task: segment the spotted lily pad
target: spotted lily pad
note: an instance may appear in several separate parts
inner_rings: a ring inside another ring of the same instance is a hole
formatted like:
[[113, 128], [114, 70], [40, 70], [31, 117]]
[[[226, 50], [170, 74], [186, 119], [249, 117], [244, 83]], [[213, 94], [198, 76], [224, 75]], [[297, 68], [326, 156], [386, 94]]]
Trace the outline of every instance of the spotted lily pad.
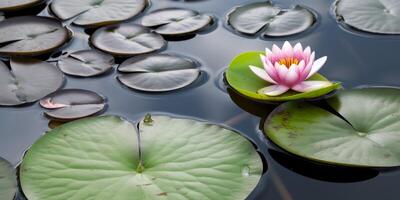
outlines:
[[10, 163], [0, 157], [0, 199], [3, 200], [13, 200], [16, 193], [17, 187], [17, 180], [14, 168], [12, 167]]
[[97, 48], [112, 55], [121, 57], [132, 56], [140, 54], [149, 53], [158, 50], [162, 48], [166, 45], [166, 41], [158, 34], [153, 32], [149, 29], [140, 25], [124, 23], [123, 24], [106, 26], [99, 29], [94, 32], [90, 39], [92, 44]]
[[242, 200], [246, 198], [255, 187], [260, 179], [263, 169], [263, 164], [258, 153], [250, 142], [235, 132], [219, 126], [193, 120], [173, 118], [165, 116], [152, 116], [148, 115], [136, 126], [116, 116], [106, 116], [82, 119], [65, 124], [50, 131], [38, 140], [27, 152], [21, 165], [20, 178], [22, 190], [29, 200], [84, 199], [95, 197], [101, 199], [163, 200], [168, 199], [179, 199], [184, 200], [197, 199]]
[[125, 85], [133, 89], [150, 92], [162, 92], [174, 90], [184, 87], [194, 82], [200, 76], [200, 70], [195, 61], [189, 58], [177, 55], [159, 54], [154, 55], [135, 57], [127, 60], [119, 66], [118, 71], [124, 73], [118, 76], [118, 80], [122, 82]]
[[63, 73], [55, 66], [51, 64], [37, 60], [24, 58], [26, 59], [12, 59], [10, 62], [10, 69], [2, 62], [0, 62], [0, 105], [11, 106], [34, 102], [55, 91], [61, 87], [64, 81]]
[[300, 6], [296, 6], [291, 9], [283, 9], [274, 5], [269, 1], [265, 2], [258, 2], [236, 7], [228, 15], [228, 24], [234, 28], [237, 31], [244, 34], [254, 35], [260, 31], [265, 36], [272, 36], [272, 37], [293, 35], [305, 31], [315, 23], [315, 17], [313, 13], [306, 8]]
[[337, 0], [335, 3], [335, 12], [339, 20], [343, 22], [343, 23], [360, 30], [373, 33], [388, 34], [400, 34], [400, 1], [396, 0], [365, 0], [361, 1], [355, 0]]
[[0, 22], [0, 55], [17, 56], [34, 56], [49, 53], [62, 46], [70, 39], [71, 35], [70, 31], [67, 28], [63, 27], [61, 23], [54, 19], [45, 17], [27, 16], [18, 17], [10, 18]]
[[361, 89], [344, 90], [338, 93], [335, 97], [328, 100], [328, 104], [333, 108], [332, 112], [308, 103], [292, 102], [284, 104], [274, 111], [265, 122], [264, 130], [269, 138], [280, 147], [296, 155], [316, 161], [337, 165], [341, 165], [363, 167], [391, 167], [400, 166], [400, 149], [399, 145], [400, 137], [400, 113], [399, 109], [400, 103], [400, 90], [391, 88], [365, 88]]
[[57, 64], [58, 66], [64, 73], [75, 76], [86, 77], [94, 76], [102, 74], [112, 69], [114, 62], [113, 56], [94, 50], [83, 50], [75, 52], [70, 54], [66, 57], [60, 59]]
[[51, 5], [51, 9], [56, 16], [63, 20], [74, 18], [73, 23], [77, 25], [88, 26], [101, 26], [115, 23], [126, 20], [135, 16], [140, 13], [146, 8], [147, 4], [147, 0], [66, 0], [55, 0]]
[[[271, 84], [259, 78], [250, 70], [249, 65], [257, 66], [262, 68], [262, 64], [260, 58], [260, 54], [265, 54], [265, 52], [246, 52], [239, 55], [233, 59], [225, 74], [225, 77], [230, 87], [240, 94], [244, 96], [253, 100], [265, 102], [283, 101], [287, 101], [299, 99], [308, 99], [317, 98], [325, 95], [332, 92], [337, 89], [341, 87], [341, 83], [333, 83], [326, 87], [319, 89], [301, 93], [293, 91], [289, 91], [281, 95], [277, 96], [270, 96], [257, 92], [261, 89]], [[328, 81], [328, 80], [320, 74], [316, 73], [307, 80]]]
[[4, 0], [0, 1], [0, 11], [13, 11], [28, 8], [42, 3], [46, 1], [47, 0]]
[[211, 24], [213, 20], [211, 16], [204, 14], [199, 14], [198, 12], [191, 10], [179, 8], [168, 8], [164, 9], [160, 9], [152, 12], [148, 14], [142, 18], [142, 25], [149, 27], [154, 28], [156, 32], [162, 35], [175, 36], [191, 35]]
[[79, 89], [64, 89], [53, 93], [44, 98], [40, 101], [40, 105], [44, 108], [46, 108], [45, 115], [55, 120], [68, 121], [80, 118], [91, 116], [95, 114], [100, 112], [105, 109], [106, 103], [104, 98], [96, 93], [91, 91]]

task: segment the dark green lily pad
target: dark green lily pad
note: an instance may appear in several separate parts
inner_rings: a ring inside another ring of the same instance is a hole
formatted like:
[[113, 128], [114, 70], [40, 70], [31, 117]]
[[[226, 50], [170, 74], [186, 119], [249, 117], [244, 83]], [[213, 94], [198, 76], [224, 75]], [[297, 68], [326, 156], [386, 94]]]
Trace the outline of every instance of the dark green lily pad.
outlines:
[[113, 56], [100, 52], [96, 50], [82, 50], [80, 51], [74, 52], [70, 54], [66, 57], [60, 59], [57, 64], [60, 69], [65, 73], [69, 75], [84, 77], [88, 77], [95, 76], [102, 74], [112, 69], [114, 64], [114, 60]]
[[55, 0], [51, 5], [51, 9], [55, 15], [59, 18], [63, 20], [67, 20], [73, 18], [73, 23], [77, 25], [86, 26], [102, 26], [111, 24], [123, 21], [133, 17], [142, 12], [146, 7], [148, 3], [147, 0], [66, 0]]
[[16, 193], [17, 187], [17, 180], [15, 171], [11, 164], [2, 158], [0, 156], [0, 199], [3, 200], [13, 200]]
[[15, 56], [34, 56], [49, 53], [57, 49], [65, 44], [70, 39], [71, 35], [70, 31], [67, 28], [63, 27], [61, 23], [54, 19], [46, 17], [26, 16], [10, 18], [0, 22], [0, 55]]
[[118, 76], [118, 80], [122, 82], [125, 85], [133, 89], [150, 92], [162, 92], [174, 90], [182, 88], [194, 82], [200, 76], [200, 70], [197, 65], [196, 61], [189, 58], [177, 55], [159, 54], [155, 55], [149, 55], [138, 57], [134, 57], [125, 61], [118, 67], [118, 71], [124, 73]]
[[166, 45], [166, 41], [158, 34], [153, 32], [149, 29], [140, 25], [124, 23], [123, 24], [106, 26], [99, 29], [94, 32], [90, 39], [93, 46], [103, 51], [113, 55], [122, 57], [133, 56], [141, 54], [153, 52], [158, 50], [162, 48]]
[[197, 11], [179, 8], [166, 8], [162, 9], [156, 10], [146, 15], [142, 19], [142, 25], [148, 27], [153, 28], [158, 33], [162, 35], [173, 36], [179, 36], [195, 34], [198, 31], [203, 29], [208, 26], [213, 22], [213, 18], [209, 15], [203, 14], [199, 14]]
[[0, 11], [12, 11], [19, 10], [35, 6], [40, 4], [46, 1], [47, 0], [3, 0], [1, 1], [0, 2]]
[[395, 167], [400, 166], [400, 146], [398, 145], [400, 140], [400, 112], [398, 108], [400, 107], [400, 90], [391, 88], [366, 88], [360, 89], [344, 90], [340, 92], [333, 98], [328, 99], [328, 102], [339, 116], [324, 109], [305, 102], [293, 102], [285, 103], [273, 112], [266, 121], [264, 128], [267, 136], [275, 143], [282, 148], [294, 154], [312, 160], [337, 165], [341, 165], [361, 167]]
[[219, 126], [193, 120], [173, 118], [165, 116], [152, 116], [148, 115], [136, 126], [116, 116], [106, 116], [82, 119], [65, 124], [50, 131], [38, 140], [27, 152], [21, 165], [20, 174], [21, 187], [28, 200], [83, 199], [94, 197], [101, 199], [128, 199], [153, 200], [180, 199], [184, 200], [195, 199], [244, 200], [255, 187], [260, 179], [263, 169], [263, 164], [259, 155], [250, 142], [235, 132]]
[[260, 31], [265, 36], [272, 36], [272, 37], [293, 35], [304, 31], [313, 25], [316, 19], [313, 13], [306, 8], [300, 6], [296, 6], [291, 9], [283, 9], [274, 5], [269, 1], [265, 2], [258, 2], [236, 7], [228, 15], [228, 24], [234, 28], [238, 32], [251, 35], [254, 35]]
[[55, 92], [47, 96], [40, 101], [40, 105], [44, 108], [46, 108], [45, 115], [49, 117], [54, 120], [65, 121], [75, 120], [76, 119], [91, 116], [104, 110], [106, 105], [105, 98], [101, 96], [94, 92], [86, 90], [78, 89], [63, 89]]
[[[293, 91], [289, 91], [281, 95], [277, 96], [268, 96], [257, 92], [261, 89], [271, 84], [259, 78], [249, 69], [249, 65], [258, 66], [262, 66], [260, 58], [260, 54], [265, 54], [265, 52], [246, 52], [239, 55], [233, 59], [225, 74], [225, 77], [230, 87], [232, 87], [235, 91], [248, 98], [258, 101], [270, 102], [275, 101], [287, 101], [299, 99], [308, 99], [317, 98], [332, 92], [337, 89], [341, 87], [341, 83], [333, 83], [329, 86], [319, 89], [308, 92], [300, 93]], [[328, 81], [326, 78], [319, 74], [315, 74], [307, 80]]]
[[396, 0], [365, 0], [361, 1], [355, 0], [337, 0], [335, 3], [335, 13], [338, 19], [345, 24], [360, 30], [373, 33], [386, 34], [400, 34], [400, 1]]
[[64, 79], [63, 73], [55, 66], [51, 64], [37, 60], [24, 58], [26, 59], [12, 59], [10, 63], [11, 70], [2, 62], [0, 62], [0, 105], [7, 106], [19, 105], [36, 101], [53, 92], [60, 88], [63, 85]]

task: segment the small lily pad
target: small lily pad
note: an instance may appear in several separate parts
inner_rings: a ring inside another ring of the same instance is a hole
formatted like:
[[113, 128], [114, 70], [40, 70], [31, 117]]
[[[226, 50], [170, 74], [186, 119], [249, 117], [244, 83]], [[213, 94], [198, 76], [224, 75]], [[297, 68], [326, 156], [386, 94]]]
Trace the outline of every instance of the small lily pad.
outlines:
[[96, 50], [82, 50], [80, 51], [74, 52], [65, 57], [60, 59], [57, 64], [60, 69], [65, 73], [69, 75], [84, 77], [89, 77], [99, 75], [111, 70], [114, 64], [114, 60], [113, 56], [100, 52]]
[[283, 36], [287, 36], [303, 32], [313, 25], [316, 19], [313, 13], [306, 8], [300, 6], [296, 6], [291, 9], [283, 9], [274, 5], [269, 1], [265, 2], [258, 2], [236, 7], [228, 15], [228, 24], [234, 28], [237, 31], [244, 34], [254, 35], [259, 32], [262, 32], [264, 36], [270, 36], [274, 37]]
[[21, 17], [13, 17], [0, 22], [0, 55], [15, 56], [34, 56], [49, 53], [57, 49], [66, 43], [71, 37], [71, 32], [67, 28], [63, 27], [61, 23], [54, 19], [46, 17], [28, 16], [23, 16]]
[[158, 50], [162, 48], [166, 45], [166, 41], [158, 34], [151, 31], [151, 29], [144, 27], [140, 25], [124, 23], [123, 24], [113, 25], [103, 27], [95, 31], [91, 37], [90, 40], [93, 46], [103, 51], [116, 56], [122, 57], [133, 56], [141, 54], [153, 52]]
[[400, 2], [397, 0], [365, 0], [361, 1], [355, 0], [337, 0], [335, 3], [335, 13], [338, 19], [345, 24], [360, 30], [373, 33], [386, 34], [400, 34]]
[[[327, 87], [315, 90], [309, 92], [305, 92], [301, 93], [293, 91], [289, 91], [281, 95], [277, 96], [268, 96], [264, 94], [260, 94], [258, 91], [263, 88], [271, 84], [259, 78], [249, 69], [249, 65], [257, 66], [261, 67], [262, 65], [260, 58], [260, 54], [265, 54], [265, 52], [259, 52], [246, 52], [239, 55], [232, 61], [226, 72], [225, 77], [230, 87], [240, 94], [248, 98], [258, 101], [268, 102], [279, 101], [287, 101], [299, 99], [308, 99], [317, 98], [332, 92], [337, 89], [341, 87], [341, 83], [333, 83]], [[329, 81], [326, 78], [319, 74], [315, 74], [307, 80]]]
[[27, 151], [20, 168], [20, 178], [22, 190], [29, 200], [82, 199], [93, 197], [97, 199], [126, 199], [149, 200], [182, 199], [180, 200], [198, 199], [243, 200], [250, 194], [260, 180], [263, 170], [263, 162], [251, 142], [235, 132], [222, 127], [194, 120], [147, 115], [138, 125], [134, 125], [119, 117], [107, 116], [81, 119], [60, 126], [50, 131], [42, 137]]
[[32, 7], [42, 3], [46, 1], [47, 0], [3, 0], [1, 1], [0, 2], [0, 11], [12, 11], [19, 10]]
[[177, 55], [159, 54], [129, 58], [118, 67], [118, 71], [124, 73], [118, 76], [118, 80], [122, 82], [125, 85], [133, 89], [150, 92], [162, 92], [174, 90], [182, 88], [194, 82], [200, 76], [200, 70], [195, 61], [189, 58]]
[[148, 27], [153, 28], [158, 33], [162, 35], [173, 36], [181, 36], [194, 34], [198, 31], [208, 26], [213, 22], [213, 18], [209, 15], [203, 14], [199, 14], [197, 11], [179, 8], [166, 8], [162, 9], [156, 10], [146, 15], [142, 19], [142, 25]]
[[54, 0], [51, 5], [51, 9], [55, 15], [59, 18], [63, 20], [67, 20], [73, 18], [73, 23], [77, 25], [86, 26], [102, 26], [111, 24], [126, 20], [135, 16], [143, 11], [146, 7], [148, 3], [147, 0], [66, 0]]
[[264, 127], [267, 136], [276, 144], [289, 152], [301, 157], [315, 161], [337, 165], [353, 166], [360, 167], [395, 167], [400, 166], [400, 150], [399, 146], [400, 136], [400, 112], [398, 108], [400, 107], [400, 90], [391, 88], [366, 88], [362, 89], [342, 90], [334, 97], [327, 100], [332, 110], [322, 108], [305, 102], [289, 102], [282, 105], [273, 112], [266, 121]]
[[53, 93], [47, 96], [40, 101], [40, 105], [44, 108], [46, 108], [45, 115], [55, 120], [66, 121], [74, 120], [80, 118], [91, 116], [104, 110], [106, 105], [105, 98], [101, 96], [94, 92], [86, 90], [78, 89], [64, 89]]
[[53, 92], [60, 88], [63, 85], [64, 79], [63, 73], [55, 66], [51, 64], [37, 60], [24, 58], [26, 59], [12, 59], [10, 62], [10, 69], [2, 62], [0, 62], [0, 105], [7, 106], [19, 105], [36, 101]]
[[13, 200], [16, 193], [17, 187], [17, 180], [15, 171], [11, 164], [2, 158], [0, 156], [0, 199], [3, 200]]

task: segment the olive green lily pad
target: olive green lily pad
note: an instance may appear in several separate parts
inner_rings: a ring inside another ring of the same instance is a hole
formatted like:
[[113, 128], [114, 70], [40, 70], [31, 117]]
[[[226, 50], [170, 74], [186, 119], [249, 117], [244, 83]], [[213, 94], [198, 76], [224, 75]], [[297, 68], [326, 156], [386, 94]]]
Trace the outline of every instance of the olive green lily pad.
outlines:
[[89, 199], [87, 198], [106, 199], [156, 200], [177, 199], [185, 200], [194, 199], [244, 200], [256, 186], [261, 176], [263, 169], [263, 164], [259, 155], [250, 142], [235, 132], [222, 127], [194, 120], [173, 118], [165, 116], [152, 116], [148, 115], [136, 126], [116, 116], [106, 116], [82, 119], [65, 124], [50, 131], [41, 138], [27, 151], [20, 168], [20, 178], [22, 190], [29, 200]]
[[13, 200], [16, 193], [17, 187], [17, 180], [15, 171], [11, 164], [7, 162], [7, 161], [0, 157], [0, 199], [3, 200]]
[[272, 37], [293, 35], [304, 31], [313, 25], [316, 19], [313, 13], [306, 8], [300, 6], [296, 6], [291, 9], [283, 9], [274, 5], [269, 1], [264, 2], [258, 2], [236, 7], [228, 14], [228, 24], [234, 28], [238, 32], [251, 35], [254, 35], [260, 31], [265, 36], [272, 36]]
[[396, 0], [365, 0], [361, 1], [355, 0], [337, 0], [335, 3], [335, 13], [339, 21], [345, 24], [360, 30], [373, 33], [386, 34], [400, 34], [400, 1]]
[[98, 49], [115, 56], [124, 57], [133, 56], [153, 52], [158, 50], [164, 47], [166, 43], [162, 36], [157, 33], [153, 32], [148, 28], [140, 25], [125, 23], [121, 24], [103, 27], [95, 31], [90, 38], [91, 44]]
[[340, 165], [362, 167], [373, 167], [377, 168], [386, 167], [395, 167], [400, 166], [400, 112], [398, 108], [400, 107], [400, 90], [392, 88], [365, 88], [363, 89], [342, 90], [333, 98], [328, 99], [328, 103], [333, 109], [333, 111], [329, 111], [311, 104], [303, 102], [291, 102], [283, 104], [274, 111], [265, 122], [264, 129], [267, 136], [275, 143], [282, 148], [293, 154], [312, 160], [336, 165]]
[[198, 13], [197, 11], [179, 8], [167, 8], [165, 9], [160, 9], [152, 12], [148, 14], [143, 17], [141, 22], [144, 26], [152, 28], [158, 33], [162, 35], [173, 36], [181, 36], [194, 34], [198, 31], [203, 29], [208, 26], [213, 22], [213, 18], [209, 15], [203, 14]]
[[[341, 87], [341, 83], [333, 83], [327, 87], [315, 90], [308, 92], [301, 93], [293, 91], [289, 91], [281, 95], [277, 96], [268, 96], [257, 92], [261, 89], [271, 84], [259, 78], [249, 69], [249, 65], [257, 66], [261, 67], [262, 65], [260, 58], [260, 54], [265, 54], [265, 52], [256, 52], [246, 52], [239, 55], [233, 59], [225, 74], [225, 77], [230, 87], [240, 94], [248, 98], [258, 101], [287, 101], [299, 99], [308, 99], [317, 98], [332, 92], [337, 89]], [[326, 78], [319, 74], [315, 74], [307, 80], [329, 81]]]
[[154, 55], [148, 55], [130, 58], [124, 62], [118, 67], [118, 71], [123, 73], [118, 76], [118, 80], [125, 85], [133, 89], [149, 92], [164, 92], [179, 89], [189, 85], [195, 81], [200, 75], [200, 70], [198, 67], [196, 62], [190, 58], [178, 55], [160, 54], [156, 54]]
[[54, 0], [51, 5], [51, 9], [55, 15], [59, 18], [63, 20], [67, 20], [73, 18], [73, 23], [77, 25], [86, 26], [102, 26], [111, 24], [126, 20], [135, 16], [142, 12], [146, 7], [148, 3], [147, 0], [66, 0]]
[[54, 19], [46, 17], [28, 16], [23, 16], [21, 17], [13, 17], [0, 22], [0, 55], [15, 56], [33, 56], [50, 53], [62, 46], [71, 39], [71, 32], [61, 24], [61, 23]]
[[35, 6], [42, 3], [46, 1], [47, 0], [3, 0], [1, 1], [0, 2], [0, 11], [12, 11], [19, 10]]

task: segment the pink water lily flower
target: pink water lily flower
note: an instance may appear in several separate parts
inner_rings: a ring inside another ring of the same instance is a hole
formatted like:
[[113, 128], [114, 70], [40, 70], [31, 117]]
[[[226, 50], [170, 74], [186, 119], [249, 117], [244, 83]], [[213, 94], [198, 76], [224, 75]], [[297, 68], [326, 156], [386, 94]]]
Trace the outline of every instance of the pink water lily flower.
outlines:
[[299, 92], [307, 92], [326, 87], [332, 84], [330, 81], [323, 81], [307, 80], [312, 76], [325, 64], [327, 57], [325, 56], [315, 60], [315, 52], [311, 52], [310, 46], [304, 49], [299, 42], [293, 48], [290, 43], [286, 41], [281, 49], [273, 44], [272, 51], [266, 47], [266, 56], [261, 54], [261, 59], [264, 69], [254, 66], [249, 66], [252, 71], [260, 78], [272, 84], [272, 85], [261, 89], [257, 92], [270, 96], [278, 96], [290, 90], [290, 89]]

